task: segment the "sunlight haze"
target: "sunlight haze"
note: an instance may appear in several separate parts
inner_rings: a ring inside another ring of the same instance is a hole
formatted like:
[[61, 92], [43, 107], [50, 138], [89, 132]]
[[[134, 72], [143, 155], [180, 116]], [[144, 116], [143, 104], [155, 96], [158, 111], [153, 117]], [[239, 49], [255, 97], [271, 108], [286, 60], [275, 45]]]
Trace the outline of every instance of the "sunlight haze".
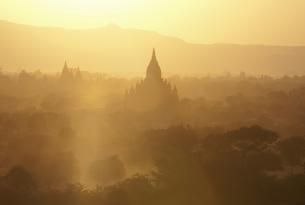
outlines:
[[305, 1], [301, 0], [296, 0], [292, 1], [282, 0], [275, 1], [271, 0], [260, 0], [256, 1], [244, 0], [164, 0], [145, 1], [143, 0], [114, 0], [110, 1], [102, 0], [20, 0], [2, 0], [0, 3], [0, 19], [29, 25], [44, 26], [52, 26], [70, 28], [92, 28], [101, 27], [110, 24], [117, 24], [124, 28], [134, 28], [159, 32], [159, 33], [181, 38], [189, 42], [200, 43], [227, 43], [250, 44], [295, 45], [305, 45], [305, 16], [304, 12], [305, 5]]
[[305, 205], [305, 0], [63, 0], [0, 0], [0, 205]]

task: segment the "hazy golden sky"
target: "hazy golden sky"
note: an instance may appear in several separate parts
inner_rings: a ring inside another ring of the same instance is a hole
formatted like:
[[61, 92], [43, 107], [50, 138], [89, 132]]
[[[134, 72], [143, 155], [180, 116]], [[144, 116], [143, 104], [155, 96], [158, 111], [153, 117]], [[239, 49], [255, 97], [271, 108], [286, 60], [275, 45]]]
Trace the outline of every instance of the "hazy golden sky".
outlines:
[[201, 43], [227, 43], [260, 44], [305, 45], [305, 0], [150, 0], [62, 0], [0, 0], [0, 19], [5, 20], [32, 25], [51, 26], [58, 26], [70, 28], [87, 28], [104, 26], [110, 23], [114, 23], [126, 28], [136, 28], [156, 31], [163, 34], [179, 37], [187, 41]]

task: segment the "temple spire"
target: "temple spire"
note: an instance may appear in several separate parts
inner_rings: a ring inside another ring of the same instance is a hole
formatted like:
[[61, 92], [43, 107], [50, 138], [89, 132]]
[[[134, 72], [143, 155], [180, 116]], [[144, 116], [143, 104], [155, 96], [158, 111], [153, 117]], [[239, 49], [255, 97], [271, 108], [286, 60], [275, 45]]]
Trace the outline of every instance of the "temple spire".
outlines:
[[67, 61], [65, 59], [64, 68], [64, 69], [68, 69]]
[[156, 59], [156, 55], [155, 48], [153, 48], [153, 50], [152, 59]]
[[161, 80], [162, 78], [161, 74], [161, 70], [156, 56], [156, 52], [154, 48], [153, 51], [151, 59], [147, 69], [146, 78], [147, 79]]

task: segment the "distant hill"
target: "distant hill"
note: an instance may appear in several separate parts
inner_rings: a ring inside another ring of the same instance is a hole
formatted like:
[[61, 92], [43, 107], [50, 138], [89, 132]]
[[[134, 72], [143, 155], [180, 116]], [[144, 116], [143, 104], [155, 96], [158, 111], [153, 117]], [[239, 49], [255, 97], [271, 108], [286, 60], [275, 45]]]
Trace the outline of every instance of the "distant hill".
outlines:
[[246, 45], [214, 44], [191, 44], [177, 38], [161, 35], [155, 32], [144, 31], [135, 29], [124, 29], [114, 25], [104, 27], [95, 29], [85, 29], [81, 30], [56, 28], [38, 27], [16, 24], [4, 21], [0, 21], [0, 67], [5, 70], [10, 71], [17, 71], [22, 69], [55, 72], [60, 71], [65, 60], [73, 66], [79, 66], [82, 70], [95, 71], [120, 75], [144, 75], [145, 69], [150, 58], [151, 52], [154, 46], [157, 50], [157, 54], [162, 68], [167, 74], [203, 75], [210, 73], [222, 73], [226, 72], [237, 73], [242, 71], [252, 74], [265, 74], [284, 75], [305, 74], [305, 47]]

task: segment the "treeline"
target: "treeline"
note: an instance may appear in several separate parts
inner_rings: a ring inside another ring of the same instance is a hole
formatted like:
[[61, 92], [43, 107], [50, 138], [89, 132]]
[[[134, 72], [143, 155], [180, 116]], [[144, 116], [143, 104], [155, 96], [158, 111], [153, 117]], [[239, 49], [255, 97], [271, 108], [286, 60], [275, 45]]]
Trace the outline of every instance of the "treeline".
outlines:
[[[175, 110], [175, 115], [167, 124], [187, 123], [196, 126], [219, 126], [230, 129], [257, 124], [276, 131], [283, 135], [301, 135], [305, 126], [305, 97], [305, 76], [273, 78], [268, 76], [254, 77], [242, 73], [238, 76], [228, 76], [193, 78], [189, 77], [169, 77], [169, 82], [177, 87], [180, 100], [179, 106]], [[124, 95], [127, 90], [137, 83], [138, 79], [128, 79], [109, 77], [99, 74], [81, 72], [74, 78], [64, 72], [55, 75], [24, 71], [14, 74], [0, 73], [0, 112], [57, 112], [61, 113], [81, 109], [91, 110], [98, 109], [105, 109], [101, 112], [115, 112], [124, 110]]]
[[55, 188], [51, 187], [42, 188], [35, 183], [36, 176], [25, 167], [20, 166], [14, 167], [0, 179], [0, 199], [3, 204], [32, 204], [56, 204], [60, 205], [75, 204], [135, 205], [146, 204], [209, 204], [214, 205], [271, 204], [293, 204], [298, 205], [305, 204], [304, 194], [305, 174], [304, 170], [305, 150], [305, 139], [302, 135], [289, 138], [281, 138], [274, 132], [262, 128], [258, 126], [246, 127], [226, 132], [197, 129], [179, 126], [158, 130], [148, 130], [142, 133], [136, 141], [138, 149], [129, 150], [137, 156], [141, 156], [142, 160], [147, 159], [152, 160], [155, 169], [147, 175], [138, 174], [108, 186], [100, 185], [89, 190], [85, 185], [77, 184], [72, 184]]
[[207, 77], [201, 78], [171, 77], [168, 82], [177, 85], [179, 102], [168, 107], [142, 112], [129, 109], [125, 106], [124, 95], [125, 91], [137, 82], [137, 79], [125, 79], [81, 72], [77, 68], [71, 76], [69, 72], [54, 75], [37, 72], [31, 73], [24, 71], [17, 74], [0, 73], [0, 204], [18, 205], [23, 204], [66, 204], [92, 205], [99, 204], [111, 205], [128, 204], [209, 204], [214, 205], [273, 204], [304, 205], [305, 177], [304, 173], [305, 153], [304, 129], [305, 125], [305, 77], [300, 76], [292, 77], [273, 78], [265, 76], [259, 77], [248, 77], [244, 74], [237, 76]]

